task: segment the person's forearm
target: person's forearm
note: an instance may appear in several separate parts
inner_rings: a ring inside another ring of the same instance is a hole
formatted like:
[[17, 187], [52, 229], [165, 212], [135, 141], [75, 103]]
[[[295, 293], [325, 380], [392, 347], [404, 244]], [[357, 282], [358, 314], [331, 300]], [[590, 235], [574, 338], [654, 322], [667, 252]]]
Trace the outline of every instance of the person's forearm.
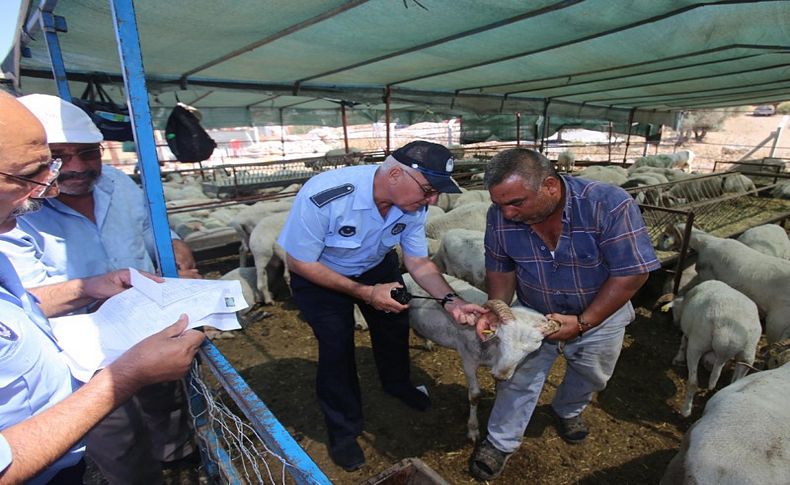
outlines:
[[502, 272], [486, 271], [486, 285], [488, 292], [488, 296], [489, 300], [500, 300], [510, 304], [513, 298], [515, 292], [516, 284], [515, 272]]
[[435, 264], [429, 258], [423, 258], [404, 256], [404, 264], [409, 273], [417, 284], [421, 286], [425, 291], [435, 298], [442, 298], [454, 291], [448, 284]]
[[40, 308], [47, 317], [59, 316], [83, 307], [93, 302], [95, 299], [85, 295], [84, 290], [84, 280], [80, 279], [77, 279], [28, 289], [28, 291], [38, 298]]
[[347, 294], [362, 301], [368, 302], [370, 297], [372, 287], [355, 281], [332, 270], [323, 264], [318, 262], [303, 262], [295, 259], [288, 255], [287, 262], [289, 271], [297, 274], [317, 285], [343, 293]]
[[637, 275], [620, 277], [610, 277], [603, 285], [596, 296], [591, 303], [582, 313], [583, 319], [588, 329], [599, 325], [608, 318], [629, 301], [647, 280], [648, 274]]
[[90, 381], [74, 393], [42, 413], [1, 431], [12, 450], [13, 461], [0, 476], [0, 484], [24, 482], [41, 472], [56, 461], [72, 447], [94, 426], [115, 408], [130, 397], [136, 389], [134, 382], [130, 377], [116, 371], [111, 366], [100, 372]]

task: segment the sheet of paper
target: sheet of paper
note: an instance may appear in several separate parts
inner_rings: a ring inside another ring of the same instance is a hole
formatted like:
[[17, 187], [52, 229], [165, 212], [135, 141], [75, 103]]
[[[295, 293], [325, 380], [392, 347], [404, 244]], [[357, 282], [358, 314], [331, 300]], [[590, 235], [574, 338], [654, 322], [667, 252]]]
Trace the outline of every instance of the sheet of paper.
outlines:
[[168, 279], [163, 283], [157, 283], [131, 269], [132, 282], [137, 285], [109, 299], [94, 313], [75, 315], [51, 319], [53, 332], [69, 361], [73, 375], [84, 383], [99, 369], [109, 364], [138, 342], [172, 324], [184, 313], [189, 317], [189, 328], [210, 325], [221, 330], [232, 330], [241, 328], [234, 312], [248, 307], [238, 281]]

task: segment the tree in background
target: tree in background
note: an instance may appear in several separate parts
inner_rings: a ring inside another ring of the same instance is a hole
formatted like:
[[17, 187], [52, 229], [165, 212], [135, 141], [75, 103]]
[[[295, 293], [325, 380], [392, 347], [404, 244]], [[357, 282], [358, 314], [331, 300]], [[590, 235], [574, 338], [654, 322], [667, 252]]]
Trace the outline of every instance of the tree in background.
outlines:
[[693, 134], [695, 142], [701, 142], [709, 131], [719, 131], [723, 126], [725, 120], [737, 114], [738, 110], [735, 108], [721, 108], [713, 110], [686, 111], [681, 130], [681, 139], [684, 143]]

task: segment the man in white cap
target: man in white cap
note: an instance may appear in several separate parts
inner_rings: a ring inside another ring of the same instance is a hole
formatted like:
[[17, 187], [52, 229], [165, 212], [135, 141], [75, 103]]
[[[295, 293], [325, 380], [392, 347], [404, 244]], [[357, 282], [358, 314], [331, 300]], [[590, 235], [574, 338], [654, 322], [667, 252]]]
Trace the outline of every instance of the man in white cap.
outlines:
[[[155, 251], [150, 219], [141, 189], [124, 173], [110, 166], [102, 166], [102, 135], [85, 112], [76, 106], [55, 96], [36, 94], [18, 98], [44, 125], [52, 158], [62, 160], [58, 182], [60, 194], [55, 198], [44, 201], [40, 210], [17, 218], [17, 228], [0, 236], [0, 249], [15, 267], [26, 288], [91, 276], [129, 267], [150, 272], [155, 270], [152, 256]], [[184, 394], [179, 381], [147, 387], [111, 414], [90, 432], [87, 438], [88, 454], [111, 484], [149, 484], [162, 482], [162, 463], [181, 459], [194, 452]], [[189, 247], [180, 240], [173, 240], [173, 246], [182, 277], [198, 277]]]
[[[82, 437], [108, 413], [135, 393], [141, 386], [179, 378], [190, 368], [195, 353], [203, 340], [201, 332], [185, 330], [186, 318], [182, 316], [176, 324], [140, 342], [78, 389], [50, 329], [47, 317], [60, 314], [118, 293], [129, 287], [129, 272], [123, 270], [79, 280], [72, 280], [27, 292], [5, 255], [0, 252], [0, 479], [1, 483], [60, 484], [81, 484], [84, 470]], [[14, 228], [17, 217], [36, 208], [42, 199], [56, 195], [59, 162], [50, 158], [43, 127], [24, 106], [6, 93], [0, 91], [0, 234]]]

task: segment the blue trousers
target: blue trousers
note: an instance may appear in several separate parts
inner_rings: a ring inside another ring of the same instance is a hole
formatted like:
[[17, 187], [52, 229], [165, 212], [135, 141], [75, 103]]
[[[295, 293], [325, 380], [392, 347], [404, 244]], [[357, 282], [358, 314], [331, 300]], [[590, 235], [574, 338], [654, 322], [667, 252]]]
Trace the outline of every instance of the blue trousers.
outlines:
[[[355, 358], [353, 304], [358, 305], [368, 323], [375, 364], [384, 389], [396, 389], [405, 385], [410, 385], [408, 340], [409, 336], [408, 313], [387, 313], [379, 311], [357, 299], [315, 284], [296, 274], [291, 275], [291, 284], [294, 299], [304, 318], [311, 327], [318, 342], [319, 352], [316, 386], [317, 399], [324, 415], [331, 445], [360, 436], [363, 428], [363, 420], [360, 389]], [[365, 284], [403, 282], [396, 253], [390, 252], [380, 264], [354, 279]]]
[[536, 406], [546, 378], [556, 358], [562, 353], [567, 362], [566, 372], [552, 402], [552, 407], [559, 416], [567, 418], [579, 415], [590, 402], [594, 393], [604, 389], [613, 372], [621, 350], [626, 326], [636, 317], [629, 301], [600, 325], [588, 331], [580, 338], [568, 341], [562, 345], [545, 339], [539, 349], [527, 357], [519, 366], [511, 379], [497, 383], [495, 403], [488, 421], [488, 440], [499, 450], [510, 453], [518, 448]]

